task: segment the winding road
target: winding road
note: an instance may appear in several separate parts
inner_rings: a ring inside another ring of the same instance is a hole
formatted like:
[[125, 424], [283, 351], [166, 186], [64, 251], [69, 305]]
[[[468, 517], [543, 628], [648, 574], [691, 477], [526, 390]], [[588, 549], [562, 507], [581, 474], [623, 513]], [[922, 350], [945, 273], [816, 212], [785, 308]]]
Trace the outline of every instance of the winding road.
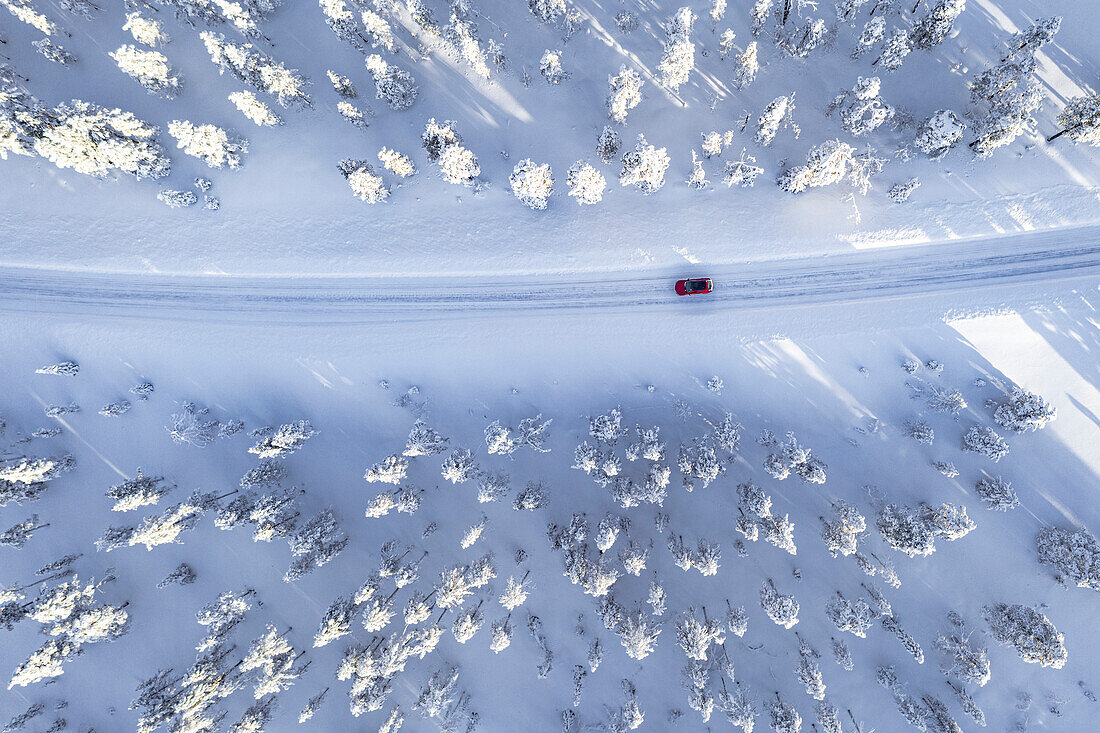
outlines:
[[[63, 270], [0, 266], [0, 312], [43, 313], [67, 315], [101, 314], [136, 319], [346, 323], [433, 319], [486, 311], [537, 312], [552, 309], [670, 307], [720, 309], [768, 308], [776, 305], [885, 299], [902, 295], [970, 291], [1010, 282], [1052, 282], [1100, 274], [1100, 225], [1082, 228], [1045, 230], [996, 237], [853, 251], [849, 253], [718, 266], [692, 265], [676, 270], [640, 270], [578, 276], [518, 276], [375, 278], [144, 274]], [[712, 276], [716, 290], [706, 297], [684, 298], [675, 295], [671, 286], [677, 277]]]

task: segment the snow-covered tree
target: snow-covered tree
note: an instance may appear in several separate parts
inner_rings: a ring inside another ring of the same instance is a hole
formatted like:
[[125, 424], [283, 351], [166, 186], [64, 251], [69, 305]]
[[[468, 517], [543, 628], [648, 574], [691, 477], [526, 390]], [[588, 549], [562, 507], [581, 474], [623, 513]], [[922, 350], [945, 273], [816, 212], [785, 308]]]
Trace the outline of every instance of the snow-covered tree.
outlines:
[[823, 520], [822, 537], [830, 553], [834, 558], [838, 555], [848, 556], [856, 552], [858, 542], [867, 527], [865, 518], [852, 506], [842, 501], [835, 503], [836, 520]]
[[712, 644], [717, 645], [723, 643], [725, 638], [720, 622], [716, 619], [707, 619], [704, 610], [702, 622], [696, 618], [694, 608], [690, 608], [686, 615], [676, 621], [676, 641], [689, 659], [704, 662], [708, 660], [707, 652]]
[[407, 156], [394, 150], [383, 147], [379, 152], [377, 157], [382, 163], [385, 169], [403, 178], [406, 178], [416, 174], [416, 169], [411, 159]]
[[894, 109], [883, 102], [880, 93], [880, 77], [859, 77], [855, 86], [850, 90], [845, 90], [830, 103], [827, 113], [838, 110], [843, 129], [858, 137], [873, 131], [894, 116]]
[[242, 155], [248, 148], [247, 141], [211, 124], [196, 125], [188, 121], [172, 120], [168, 127], [169, 134], [176, 139], [178, 148], [182, 149], [186, 154], [200, 159], [213, 169], [228, 166], [231, 170], [240, 167]]
[[737, 184], [742, 187], [752, 187], [757, 177], [763, 172], [763, 168], [755, 165], [756, 157], [749, 155], [743, 148], [740, 159], [726, 162], [723, 181], [729, 188]]
[[1074, 142], [1083, 143], [1094, 146], [1100, 145], [1100, 95], [1074, 97], [1070, 99], [1056, 120], [1062, 129], [1048, 138], [1046, 142], [1050, 142], [1067, 133]]
[[67, 637], [48, 640], [17, 667], [8, 685], [9, 690], [15, 686], [24, 687], [41, 681], [59, 676], [64, 673], [63, 664], [83, 652], [79, 645]]
[[1060, 582], [1068, 582], [1080, 587], [1100, 591], [1100, 543], [1088, 530], [1072, 531], [1060, 528], [1049, 527], [1041, 530], [1038, 534], [1036, 540], [1039, 561], [1052, 567], [1057, 571], [1056, 576]]
[[271, 110], [268, 106], [258, 99], [251, 91], [245, 90], [232, 93], [228, 96], [229, 101], [248, 119], [258, 126], [278, 126], [283, 124], [283, 120]]
[[239, 720], [229, 728], [229, 733], [261, 733], [271, 721], [278, 698], [271, 697], [263, 701], [253, 704], [246, 709]]
[[863, 27], [857, 40], [857, 45], [851, 54], [851, 58], [855, 60], [859, 59], [862, 55], [877, 47], [884, 37], [886, 25], [885, 17], [881, 16], [869, 18]]
[[63, 32], [48, 17], [36, 10], [31, 0], [3, 0], [0, 4], [4, 7], [18, 20], [29, 25], [48, 37]]
[[281, 106], [313, 106], [306, 89], [309, 80], [258, 51], [250, 44], [236, 44], [226, 40], [222, 34], [204, 31], [200, 36], [211, 59], [221, 72], [228, 72], [238, 80], [275, 96]]
[[962, 394], [958, 389], [940, 388], [934, 385], [930, 385], [927, 394], [927, 405], [935, 411], [956, 416], [968, 406]]
[[579, 205], [591, 205], [601, 202], [606, 185], [606, 180], [603, 174], [587, 162], [578, 161], [568, 170], [567, 183], [569, 190], [569, 196], [574, 197]]
[[404, 70], [385, 61], [380, 55], [372, 54], [366, 58], [366, 68], [371, 74], [375, 83], [377, 98], [385, 101], [392, 109], [400, 111], [408, 109], [415, 103], [418, 93], [418, 88], [411, 74]]
[[380, 482], [397, 485], [405, 478], [408, 467], [408, 460], [401, 456], [391, 455], [374, 464], [363, 476], [368, 483]]
[[1043, 93], [1039, 83], [1035, 78], [1037, 63], [1033, 49], [1028, 52], [1014, 55], [975, 76], [970, 85], [971, 100], [981, 111], [975, 121], [974, 131], [977, 138], [969, 144], [980, 157], [990, 156], [995, 149], [1010, 144], [1032, 124], [1031, 116], [1042, 105]]
[[110, 488], [105, 495], [116, 503], [112, 506], [112, 511], [124, 512], [155, 504], [174, 487], [169, 484], [164, 484], [164, 477], [150, 477], [143, 474], [139, 467], [136, 476]]
[[608, 77], [610, 90], [607, 102], [609, 117], [620, 124], [625, 124], [628, 113], [642, 101], [641, 89], [644, 84], [641, 78], [634, 70], [622, 64], [617, 75]]
[[939, 159], [946, 155], [953, 146], [962, 140], [967, 125], [951, 110], [937, 110], [934, 114], [924, 120], [918, 128], [915, 144], [917, 148], [934, 159]]
[[1010, 483], [999, 476], [997, 477], [980, 479], [975, 486], [975, 493], [987, 504], [988, 508], [1000, 511], [1005, 511], [1017, 507], [1020, 502]]
[[324, 510], [295, 530], [288, 540], [294, 558], [284, 577], [285, 582], [294, 581], [331, 561], [346, 547], [349, 541], [346, 535], [339, 526], [332, 510]]
[[894, 71], [902, 67], [905, 58], [913, 49], [908, 30], [896, 27], [883, 44], [882, 52], [871, 65], [879, 65], [889, 71]]
[[50, 109], [21, 88], [11, 76], [6, 82], [3, 104], [0, 108], [0, 157], [6, 157], [8, 152], [23, 155], [37, 154], [63, 169], [70, 168], [79, 173], [102, 179], [116, 171], [129, 174], [139, 179], [163, 177], [170, 172], [170, 161], [156, 141], [159, 129], [120, 109], [109, 109], [78, 100]]
[[656, 67], [661, 76], [661, 83], [675, 91], [688, 80], [689, 75], [695, 67], [695, 47], [691, 37], [693, 26], [697, 16], [689, 7], [681, 7], [668, 22], [662, 58]]
[[561, 60], [562, 51], [546, 49], [541, 57], [539, 66], [540, 72], [549, 85], [556, 85], [567, 79], [569, 75], [564, 69]]
[[108, 55], [118, 64], [119, 69], [137, 81], [149, 92], [171, 98], [180, 92], [182, 84], [181, 78], [171, 67], [166, 56], [156, 51], [143, 50], [127, 43]]
[[759, 714], [756, 703], [749, 698], [743, 685], [739, 682], [735, 684], [732, 691], [727, 690], [724, 678], [722, 684], [722, 689], [718, 694], [716, 702], [717, 709], [724, 713], [729, 723], [740, 728], [743, 733], [753, 733], [755, 725], [755, 719]]
[[940, 0], [928, 13], [917, 21], [913, 27], [911, 35], [913, 48], [928, 50], [942, 43], [952, 31], [954, 22], [965, 9], [966, 0]]
[[317, 434], [308, 420], [302, 420], [295, 423], [285, 424], [260, 439], [248, 452], [257, 455], [260, 459], [271, 458], [281, 458], [296, 452], [304, 445], [305, 441]]
[[443, 478], [455, 484], [467, 481], [475, 477], [478, 472], [472, 453], [467, 449], [455, 448], [442, 463], [442, 474]]
[[811, 149], [808, 155], [806, 164], [790, 167], [780, 175], [777, 182], [781, 190], [798, 194], [810, 187], [828, 186], [840, 182], [848, 175], [855, 150], [849, 145], [838, 140], [830, 140]]
[[194, 192], [169, 189], [161, 190], [157, 195], [157, 199], [170, 208], [184, 208], [192, 206], [198, 203], [198, 198]]
[[977, 453], [997, 462], [1009, 453], [1009, 444], [991, 428], [987, 426], [973, 425], [962, 438], [963, 450]]
[[778, 592], [773, 582], [769, 579], [762, 586], [760, 594], [761, 605], [765, 612], [776, 624], [789, 629], [798, 623], [799, 603], [791, 596], [783, 595]]
[[66, 66], [74, 63], [78, 60], [75, 55], [67, 51], [64, 47], [47, 37], [32, 42], [32, 46], [38, 53], [51, 62]]
[[318, 631], [315, 635], [313, 645], [315, 647], [322, 647], [350, 633], [352, 620], [357, 609], [356, 604], [349, 598], [342, 596], [336, 599], [328, 608], [322, 618]]
[[529, 159], [523, 159], [515, 166], [509, 180], [514, 196], [530, 208], [538, 210], [546, 209], [549, 196], [551, 195], [554, 181], [549, 164], [540, 165]]
[[734, 76], [734, 83], [737, 87], [740, 90], [752, 84], [755, 79], [759, 69], [758, 50], [758, 46], [756, 41], [752, 41], [746, 47], [744, 51], [737, 55]]
[[662, 630], [659, 624], [654, 624], [639, 610], [624, 617], [618, 631], [618, 635], [627, 655], [631, 658], [639, 661], [644, 659], [654, 651], [658, 637]]
[[1044, 614], [1030, 607], [1018, 604], [1009, 605], [998, 603], [982, 608], [982, 615], [989, 625], [993, 638], [1000, 643], [1013, 646], [1021, 658], [1026, 662], [1039, 664], [1043, 667], [1062, 668], [1067, 660], [1067, 652], [1064, 645], [1064, 637]]
[[902, 644], [905, 649], [915, 660], [919, 664], [923, 664], [924, 660], [924, 654], [922, 648], [913, 636], [904, 630], [895, 616], [885, 616], [881, 618], [881, 623], [884, 629], [891, 632]]
[[807, 649], [800, 654], [800, 660], [795, 670], [798, 681], [804, 685], [807, 694], [815, 700], [823, 701], [826, 688], [819, 665], [815, 656], [817, 652]]
[[174, 584], [185, 585], [189, 585], [195, 582], [197, 575], [193, 569], [186, 563], [180, 563], [176, 568], [157, 584], [157, 589], [162, 589]]
[[1039, 431], [1055, 419], [1058, 411], [1039, 395], [1015, 387], [1008, 400], [997, 407], [994, 413], [994, 421], [1002, 427], [1017, 432]]
[[470, 640], [482, 626], [484, 622], [484, 616], [480, 611], [481, 602], [479, 605], [460, 611], [456, 616], [452, 625], [452, 632], [456, 641], [463, 644]]
[[829, 34], [828, 27], [823, 19], [806, 17], [801, 27], [792, 27], [788, 33], [777, 32], [777, 45], [790, 56], [796, 58], [806, 58], [811, 52], [825, 44]]
[[985, 685], [990, 679], [991, 673], [987, 651], [983, 648], [971, 645], [967, 639], [961, 638], [955, 634], [940, 636], [935, 643], [936, 648], [949, 656], [949, 661], [942, 666], [943, 674], [955, 677], [966, 684], [975, 684], [980, 687]]
[[778, 131], [784, 126], [791, 127], [797, 138], [801, 130], [793, 122], [793, 114], [795, 107], [793, 102], [794, 94], [787, 96], [780, 96], [771, 101], [758, 118], [756, 124], [755, 141], [762, 145], [770, 145]]
[[829, 601], [825, 608], [826, 615], [840, 631], [847, 631], [860, 638], [865, 638], [867, 629], [869, 629], [877, 616], [866, 601], [861, 598], [857, 598], [853, 601], [849, 601], [838, 591], [835, 598]]
[[606, 164], [610, 164], [618, 154], [622, 146], [622, 140], [618, 133], [612, 127], [605, 125], [598, 137], [595, 151], [602, 161]]
[[564, 0], [528, 0], [531, 13], [541, 21], [548, 24], [552, 24], [566, 12], [566, 5]]
[[168, 43], [170, 39], [160, 21], [142, 16], [139, 11], [126, 14], [126, 22], [123, 26], [123, 30], [129, 32], [136, 42], [155, 48]]
[[775, 733], [800, 733], [802, 720], [797, 710], [790, 704], [782, 700], [776, 692], [776, 700], [769, 703], [767, 708], [770, 718], [771, 726]]
[[904, 203], [908, 201], [913, 192], [920, 187], [921, 183], [917, 177], [913, 177], [904, 182], [896, 184], [890, 187], [887, 192], [887, 196], [895, 203]]

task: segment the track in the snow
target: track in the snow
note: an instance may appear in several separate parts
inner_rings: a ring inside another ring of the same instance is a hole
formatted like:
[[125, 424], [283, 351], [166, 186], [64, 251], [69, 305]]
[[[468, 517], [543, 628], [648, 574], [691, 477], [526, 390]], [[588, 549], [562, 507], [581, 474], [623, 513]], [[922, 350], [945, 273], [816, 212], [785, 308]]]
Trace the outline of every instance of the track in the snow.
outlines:
[[[696, 307], [703, 301], [709, 310], [881, 299], [920, 293], [967, 291], [1009, 282], [1050, 282], [1100, 273], [1100, 226], [1025, 233], [1010, 236], [861, 251], [845, 254], [714, 267], [690, 266], [678, 271], [628, 271], [599, 276], [587, 272], [581, 280], [564, 277], [438, 277], [376, 278], [184, 275], [102, 273], [0, 266], [0, 311], [68, 315], [96, 314], [133, 318], [294, 323], [323, 321], [345, 323], [432, 319], [495, 311], [526, 312], [579, 308]], [[712, 276], [716, 288], [711, 295], [687, 298], [675, 296], [671, 285], [678, 277]]]

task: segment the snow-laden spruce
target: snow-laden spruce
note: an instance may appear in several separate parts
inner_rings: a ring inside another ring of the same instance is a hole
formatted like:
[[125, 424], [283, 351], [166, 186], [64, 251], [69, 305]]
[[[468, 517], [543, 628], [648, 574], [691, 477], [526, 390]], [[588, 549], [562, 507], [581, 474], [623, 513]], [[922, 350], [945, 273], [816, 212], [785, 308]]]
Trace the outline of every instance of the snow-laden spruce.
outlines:
[[935, 550], [935, 538], [940, 537], [950, 541], [963, 537], [975, 528], [974, 522], [970, 520], [963, 506], [944, 503], [937, 507], [922, 503], [915, 509], [894, 504], [886, 505], [881, 511], [876, 525], [884, 541], [891, 547], [911, 557], [931, 555]]
[[1083, 143], [1094, 146], [1100, 146], [1100, 95], [1074, 97], [1069, 100], [1057, 119], [1061, 129], [1046, 140], [1050, 142], [1066, 134], [1076, 143]]
[[363, 160], [345, 159], [339, 163], [338, 168], [347, 181], [354, 195], [362, 201], [371, 204], [383, 203], [387, 200], [391, 192], [385, 185], [381, 176], [375, 173], [372, 165]]
[[762, 586], [760, 593], [760, 599], [761, 605], [767, 615], [774, 623], [787, 629], [791, 628], [798, 623], [799, 604], [792, 596], [780, 594], [770, 578]]
[[611, 119], [621, 124], [625, 124], [629, 111], [635, 108], [642, 100], [641, 89], [644, 83], [640, 76], [633, 70], [622, 64], [617, 75], [608, 77], [610, 91], [607, 100], [608, 114]]
[[1019, 388], [1014, 388], [1012, 393], [1008, 399], [997, 407], [994, 413], [994, 421], [1002, 427], [1019, 433], [1040, 430], [1055, 419], [1058, 411], [1039, 395]]
[[765, 146], [770, 145], [778, 131], [784, 126], [790, 127], [794, 132], [796, 138], [800, 135], [800, 129], [793, 122], [793, 114], [795, 107], [793, 102], [794, 94], [787, 96], [780, 96], [771, 101], [757, 119], [754, 138], [757, 143]]
[[223, 129], [211, 124], [196, 125], [189, 121], [173, 120], [168, 124], [168, 132], [177, 142], [177, 147], [183, 150], [186, 154], [201, 160], [213, 169], [225, 166], [235, 170], [240, 166], [243, 153], [247, 152], [248, 144], [246, 140], [231, 134]]
[[853, 88], [842, 92], [831, 101], [826, 111], [827, 116], [834, 111], [838, 111], [843, 128], [857, 137], [870, 133], [892, 118], [895, 112], [893, 107], [884, 103], [880, 95], [881, 83], [879, 77], [864, 77], [860, 76]]
[[306, 441], [317, 434], [308, 420], [302, 420], [295, 423], [285, 424], [276, 429], [268, 429], [267, 433], [254, 445], [250, 448], [248, 452], [257, 456], [261, 459], [270, 458], [282, 458], [301, 449]]
[[1081, 587], [1100, 591], [1100, 542], [1087, 530], [1074, 531], [1055, 527], [1046, 527], [1037, 534], [1036, 541], [1039, 561], [1054, 568], [1059, 582], [1068, 583]]
[[798, 193], [812, 187], [821, 187], [836, 184], [843, 180], [849, 173], [851, 162], [855, 151], [853, 147], [838, 140], [830, 140], [811, 149], [808, 155], [806, 164], [790, 167], [779, 176], [777, 182], [780, 189], [789, 192]]
[[171, 67], [166, 56], [156, 51], [143, 50], [127, 43], [108, 55], [115, 61], [121, 71], [137, 81], [150, 93], [172, 98], [181, 91], [182, 83], [181, 78]]
[[443, 179], [452, 184], [471, 185], [480, 173], [480, 168], [476, 156], [462, 144], [462, 139], [455, 129], [456, 122], [450, 121], [438, 122], [433, 118], [428, 122], [422, 135], [422, 142], [430, 160], [439, 165]]
[[377, 157], [385, 169], [403, 178], [407, 178], [416, 174], [416, 168], [412, 161], [408, 156], [391, 149], [383, 147], [379, 152]]
[[375, 84], [377, 98], [385, 101], [392, 109], [400, 111], [410, 108], [416, 101], [419, 91], [414, 79], [410, 73], [396, 66], [385, 61], [380, 55], [372, 54], [365, 60], [367, 71], [371, 74]]
[[283, 120], [277, 115], [265, 104], [256, 97], [251, 91], [244, 90], [229, 94], [228, 99], [246, 118], [258, 126], [278, 126], [283, 124]]
[[989, 625], [991, 634], [995, 640], [1002, 644], [1013, 646], [1021, 658], [1027, 663], [1037, 663], [1041, 666], [1062, 669], [1068, 658], [1063, 636], [1046, 616], [1033, 608], [1018, 604], [997, 603], [983, 608], [982, 615]]
[[549, 198], [552, 192], [554, 181], [549, 164], [537, 164], [529, 159], [523, 159], [515, 166], [509, 180], [514, 196], [531, 209], [540, 210], [546, 209]]
[[691, 38], [694, 23], [698, 16], [688, 7], [681, 7], [667, 23], [663, 55], [656, 68], [661, 75], [661, 83], [675, 91], [688, 80], [689, 75], [695, 67], [695, 45]]
[[312, 107], [312, 102], [306, 90], [309, 83], [308, 79], [287, 68], [281, 63], [256, 50], [250, 43], [238, 44], [229, 41], [221, 34], [205, 31], [200, 36], [211, 59], [221, 72], [227, 71], [238, 80], [275, 96], [282, 107], [296, 106]]
[[600, 171], [585, 161], [577, 161], [569, 170], [567, 176], [567, 183], [569, 190], [569, 196], [575, 198], [579, 206], [598, 204], [602, 200], [606, 185], [606, 179]]

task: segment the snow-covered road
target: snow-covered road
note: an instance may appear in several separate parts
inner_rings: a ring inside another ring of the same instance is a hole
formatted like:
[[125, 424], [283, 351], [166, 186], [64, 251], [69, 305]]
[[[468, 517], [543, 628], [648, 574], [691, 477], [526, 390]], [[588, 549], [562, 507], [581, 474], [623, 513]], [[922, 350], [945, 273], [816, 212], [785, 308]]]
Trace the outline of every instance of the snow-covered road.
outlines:
[[[752, 262], [713, 268], [699, 263], [677, 270], [632, 270], [613, 274], [522, 278], [497, 276], [425, 278], [410, 274], [407, 278], [263, 277], [113, 273], [0, 266], [0, 310], [6, 312], [72, 314], [96, 313], [127, 318], [181, 320], [219, 319], [246, 322], [329, 322], [346, 324], [430, 319], [490, 311], [543, 312], [553, 309], [760, 308], [784, 304], [834, 303], [892, 298], [909, 294], [957, 292], [1014, 282], [1056, 282], [1100, 273], [1100, 227], [1093, 226], [924, 245], [854, 251], [850, 254]], [[715, 292], [705, 298], [678, 298], [671, 287], [676, 278], [707, 275], [715, 280]]]

